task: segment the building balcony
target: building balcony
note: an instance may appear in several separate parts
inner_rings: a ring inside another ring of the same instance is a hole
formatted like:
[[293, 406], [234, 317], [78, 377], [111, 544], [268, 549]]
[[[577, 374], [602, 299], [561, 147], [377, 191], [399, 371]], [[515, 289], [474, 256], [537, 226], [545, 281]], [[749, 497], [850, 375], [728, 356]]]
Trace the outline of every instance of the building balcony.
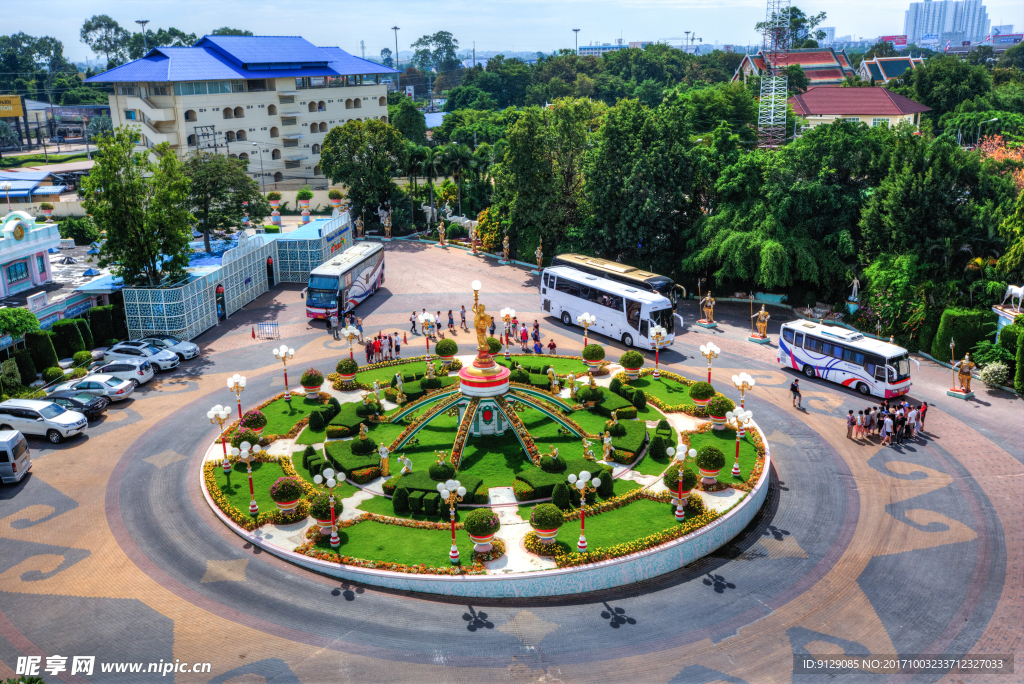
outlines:
[[161, 108], [157, 107], [148, 99], [136, 96], [129, 96], [125, 98], [126, 102], [126, 108], [138, 110], [144, 113], [147, 118], [153, 121], [162, 122], [175, 120], [175, 113], [173, 108]]
[[300, 153], [293, 153], [289, 154], [284, 154], [283, 159], [287, 162], [296, 162], [308, 159], [308, 155]]

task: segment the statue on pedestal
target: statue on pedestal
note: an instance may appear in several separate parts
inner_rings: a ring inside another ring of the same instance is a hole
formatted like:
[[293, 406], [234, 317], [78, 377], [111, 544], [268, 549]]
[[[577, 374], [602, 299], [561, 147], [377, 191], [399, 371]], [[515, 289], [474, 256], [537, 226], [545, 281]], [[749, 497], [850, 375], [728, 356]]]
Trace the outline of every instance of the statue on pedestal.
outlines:
[[354, 222], [358, 239], [359, 238], [363, 238], [364, 227], [362, 218], [356, 218]]
[[859, 294], [859, 289], [860, 283], [858, 278], [855, 275], [852, 282], [852, 293], [850, 297], [850, 301], [858, 302]]
[[389, 207], [386, 217], [386, 219], [383, 224], [385, 231], [385, 237], [389, 239], [391, 238], [392, 220], [392, 209]]
[[433, 362], [428, 361], [426, 366], [426, 370], [425, 379], [435, 379], [435, 368]]
[[617, 409], [611, 412], [610, 421], [611, 425], [618, 425], [617, 413]]
[[509, 239], [507, 235], [507, 229], [502, 243], [503, 247], [503, 259], [505, 262], [509, 262]]
[[404, 454], [397, 458], [398, 462], [402, 464], [402, 468], [400, 474], [404, 475], [412, 472], [412, 462]]
[[442, 246], [446, 246], [445, 238], [446, 234], [446, 230], [443, 222], [438, 225], [439, 244]]
[[359, 428], [359, 440], [366, 440], [367, 436], [368, 430], [365, 424], [361, 422]]
[[592, 444], [586, 437], [582, 437], [582, 441], [584, 453], [584, 459], [592, 461], [596, 461], [595, 456], [591, 448]]
[[445, 215], [445, 219], [450, 221], [453, 213], [452, 209], [451, 209], [447, 200], [443, 206], [443, 211]]
[[550, 390], [552, 394], [558, 395], [560, 391], [560, 388], [557, 376], [552, 368], [549, 368], [547, 373], [549, 380], [550, 386]]
[[756, 313], [752, 318], [756, 318], [755, 323], [759, 336], [763, 337], [767, 337], [767, 326], [770, 315], [766, 310], [764, 305], [762, 305], [760, 312]]
[[402, 376], [400, 372], [395, 374], [396, 384], [396, 399], [397, 403], [401, 404], [405, 403], [407, 399], [404, 393], [404, 388]]
[[381, 442], [378, 451], [381, 460], [380, 465], [382, 472], [387, 468], [387, 464], [389, 456], [389, 451], [383, 442]]
[[708, 291], [707, 295], [701, 300], [700, 304], [704, 314], [704, 322], [713, 322], [713, 310], [715, 305], [715, 301], [710, 291]]
[[957, 370], [960, 389], [966, 393], [970, 393], [972, 377], [971, 372], [976, 365], [970, 358], [970, 354], [968, 352], [963, 359], [954, 366], [955, 370]]
[[488, 330], [492, 322], [492, 316], [486, 313], [485, 305], [476, 301], [471, 308], [474, 315], [474, 326], [476, 331], [478, 343], [478, 352], [482, 355], [489, 354], [489, 346], [487, 340], [487, 336]]
[[537, 267], [538, 271], [542, 270], [543, 257], [542, 244], [542, 240], [539, 240], [537, 248], [535, 252], [535, 256], [537, 263]]
[[589, 385], [590, 389], [597, 389], [597, 384], [592, 371], [588, 371]]
[[614, 449], [612, 445], [612, 438], [609, 431], [607, 429], [604, 434], [603, 443], [603, 457], [605, 461], [613, 461]]
[[373, 384], [373, 394], [377, 403], [380, 404], [380, 387], [379, 383], [376, 379]]

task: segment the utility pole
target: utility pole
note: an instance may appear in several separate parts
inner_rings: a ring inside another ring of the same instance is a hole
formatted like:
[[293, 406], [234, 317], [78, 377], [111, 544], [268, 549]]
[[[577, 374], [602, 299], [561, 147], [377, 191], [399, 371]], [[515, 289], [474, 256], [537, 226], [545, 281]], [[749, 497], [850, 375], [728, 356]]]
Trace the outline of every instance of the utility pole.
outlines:
[[145, 26], [151, 20], [136, 20], [135, 23], [139, 24], [141, 28], [144, 41], [144, 54], [148, 52], [148, 47], [146, 39]]
[[[46, 149], [45, 139], [41, 138], [42, 142], [42, 145], [44, 153], [44, 160], [48, 165], [48, 155]], [[37, 137], [39, 137], [40, 124], [39, 119], [39, 115], [38, 110], [35, 114], [35, 119], [37, 126]]]
[[575, 49], [577, 56], [578, 54], [578, 34], [580, 30], [579, 28], [575, 28], [571, 30], [574, 32], [575, 44]]
[[401, 29], [396, 25], [391, 27], [395, 34], [395, 60], [396, 70], [400, 71], [399, 66], [400, 62], [398, 52], [398, 48], [397, 31]]
[[473, 41], [473, 66], [474, 68], [476, 64], [475, 49], [475, 41]]
[[363, 40], [361, 40], [360, 43], [361, 56], [364, 60], [365, 58], [365, 45]]

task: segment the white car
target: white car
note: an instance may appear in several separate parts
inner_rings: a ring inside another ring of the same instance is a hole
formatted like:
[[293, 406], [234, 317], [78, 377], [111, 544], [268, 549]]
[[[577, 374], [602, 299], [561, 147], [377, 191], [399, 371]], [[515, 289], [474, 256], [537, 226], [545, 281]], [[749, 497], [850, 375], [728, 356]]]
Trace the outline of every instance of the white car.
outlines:
[[181, 361], [189, 360], [198, 356], [200, 352], [199, 348], [196, 344], [178, 339], [170, 336], [161, 336], [144, 338], [138, 341], [147, 343], [159, 349], [164, 349], [175, 353]]
[[134, 358], [127, 357], [118, 359], [92, 370], [90, 374], [103, 374], [112, 375], [131, 381], [137, 387], [150, 381], [155, 375], [152, 365], [147, 359], [142, 357]]
[[76, 380], [61, 384], [53, 388], [52, 392], [72, 391], [88, 393], [97, 396], [105, 397], [112, 401], [119, 401], [129, 398], [134, 391], [136, 385], [129, 379], [123, 379], [114, 375], [100, 374], [94, 374]]
[[143, 358], [149, 361], [156, 370], [163, 371], [172, 369], [179, 365], [180, 361], [178, 355], [173, 352], [158, 348], [148, 343], [140, 341], [127, 341], [115, 345], [104, 352], [104, 362], [107, 363], [124, 358], [138, 359]]
[[54, 444], [60, 443], [63, 439], [84, 432], [88, 421], [83, 414], [73, 411], [69, 411], [50, 401], [42, 400], [10, 399], [0, 403], [0, 431], [9, 430], [18, 430], [24, 434], [44, 435]]

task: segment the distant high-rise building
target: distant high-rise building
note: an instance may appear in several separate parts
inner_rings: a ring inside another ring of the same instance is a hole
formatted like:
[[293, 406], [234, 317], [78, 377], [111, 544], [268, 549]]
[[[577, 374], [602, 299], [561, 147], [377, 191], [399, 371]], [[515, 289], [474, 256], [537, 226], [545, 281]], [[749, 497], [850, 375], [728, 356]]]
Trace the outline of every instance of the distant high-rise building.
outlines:
[[1002, 35], [1013, 34], [1014, 25], [1002, 25], [992, 26], [990, 35], [994, 38], [995, 36]]
[[912, 2], [905, 14], [905, 33], [909, 42], [917, 44], [944, 41], [960, 33], [965, 41], [980, 42], [988, 35], [990, 23], [986, 9], [981, 0], [925, 0], [921, 2]]
[[821, 41], [821, 46], [829, 46], [835, 42], [835, 27], [820, 27], [818, 28], [826, 33], [825, 37], [823, 41]]

